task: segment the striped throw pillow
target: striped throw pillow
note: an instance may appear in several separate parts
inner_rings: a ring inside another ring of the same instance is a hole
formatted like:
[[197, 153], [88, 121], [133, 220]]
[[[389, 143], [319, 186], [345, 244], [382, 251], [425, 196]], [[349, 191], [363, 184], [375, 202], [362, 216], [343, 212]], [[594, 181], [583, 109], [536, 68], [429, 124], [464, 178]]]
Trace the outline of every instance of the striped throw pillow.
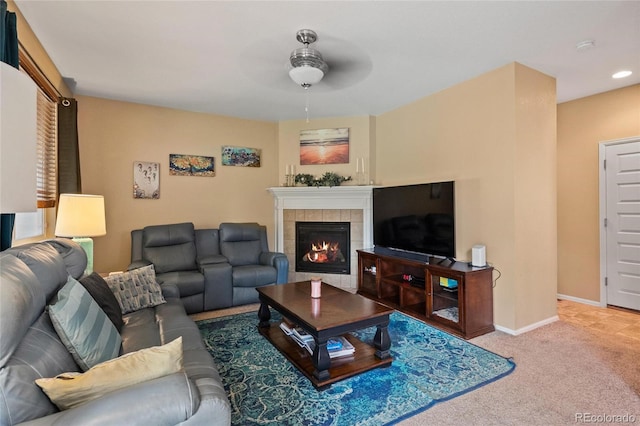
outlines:
[[49, 305], [48, 309], [53, 325], [61, 340], [78, 365], [85, 371], [97, 364], [114, 358], [119, 355], [121, 344], [121, 336], [111, 321], [83, 286], [69, 275], [67, 282], [59, 291], [53, 303]]

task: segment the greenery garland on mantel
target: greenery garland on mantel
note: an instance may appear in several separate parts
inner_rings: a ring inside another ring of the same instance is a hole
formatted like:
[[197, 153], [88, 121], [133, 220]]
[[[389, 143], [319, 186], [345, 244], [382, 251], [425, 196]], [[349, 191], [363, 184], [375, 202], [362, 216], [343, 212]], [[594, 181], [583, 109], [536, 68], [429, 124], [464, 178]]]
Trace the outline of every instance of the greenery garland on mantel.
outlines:
[[340, 186], [342, 182], [344, 182], [352, 180], [351, 176], [344, 177], [336, 173], [332, 172], [325, 172], [321, 177], [317, 178], [310, 174], [295, 174], [295, 183], [304, 185], [309, 186], [327, 186], [331, 187], [336, 186]]

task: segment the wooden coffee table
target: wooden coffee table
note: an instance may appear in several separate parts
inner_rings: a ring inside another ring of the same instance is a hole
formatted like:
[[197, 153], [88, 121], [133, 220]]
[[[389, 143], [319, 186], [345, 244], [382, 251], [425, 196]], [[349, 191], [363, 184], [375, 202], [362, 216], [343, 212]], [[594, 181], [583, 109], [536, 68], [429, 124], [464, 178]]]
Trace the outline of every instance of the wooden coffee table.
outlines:
[[[257, 288], [261, 304], [258, 313], [260, 321], [259, 332], [264, 336], [318, 388], [323, 388], [335, 382], [378, 367], [391, 365], [392, 359], [389, 351], [391, 343], [388, 331], [389, 315], [395, 310], [356, 294], [350, 293], [322, 282], [320, 299], [311, 299], [311, 286], [309, 281], [267, 286]], [[269, 306], [313, 336], [315, 343], [314, 355], [309, 355], [306, 349], [302, 348], [281, 330], [278, 323], [270, 323], [271, 316]], [[343, 335], [355, 348], [355, 354], [351, 356], [331, 359], [327, 349], [327, 339]], [[347, 333], [372, 326], [377, 327], [372, 347]]]

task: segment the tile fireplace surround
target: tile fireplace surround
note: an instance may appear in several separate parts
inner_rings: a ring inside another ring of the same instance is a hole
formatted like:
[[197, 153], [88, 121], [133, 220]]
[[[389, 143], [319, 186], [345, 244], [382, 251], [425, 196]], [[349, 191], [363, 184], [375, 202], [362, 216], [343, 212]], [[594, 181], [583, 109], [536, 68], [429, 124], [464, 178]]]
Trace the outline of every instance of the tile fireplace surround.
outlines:
[[[276, 240], [275, 250], [285, 253], [289, 259], [289, 281], [298, 281], [307, 280], [314, 276], [322, 276], [323, 281], [354, 293], [357, 288], [357, 249], [373, 247], [372, 222], [372, 192], [373, 186], [341, 186], [339, 187], [273, 187], [268, 189], [274, 197], [274, 205]], [[295, 221], [334, 222], [351, 222], [351, 271], [350, 275], [336, 274], [301, 273], [295, 271]]]

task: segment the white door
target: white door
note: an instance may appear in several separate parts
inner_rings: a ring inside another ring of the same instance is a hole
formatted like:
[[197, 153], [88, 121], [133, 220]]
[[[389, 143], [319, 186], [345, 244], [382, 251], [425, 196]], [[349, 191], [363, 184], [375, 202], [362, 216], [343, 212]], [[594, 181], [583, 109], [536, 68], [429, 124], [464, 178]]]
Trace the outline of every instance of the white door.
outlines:
[[605, 145], [605, 196], [606, 210], [605, 217], [606, 259], [605, 264], [606, 304], [640, 310], [640, 137], [621, 143]]

